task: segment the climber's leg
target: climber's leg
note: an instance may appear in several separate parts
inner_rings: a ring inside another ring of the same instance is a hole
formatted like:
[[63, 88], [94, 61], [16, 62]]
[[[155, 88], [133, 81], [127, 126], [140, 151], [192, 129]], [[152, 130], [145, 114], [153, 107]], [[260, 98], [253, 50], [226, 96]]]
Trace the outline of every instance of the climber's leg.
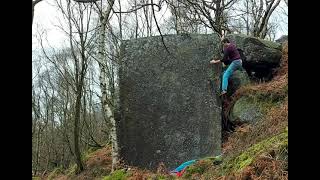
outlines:
[[222, 93], [220, 94], [225, 94], [227, 92], [228, 82], [228, 81], [230, 77], [233, 73], [235, 71], [241, 68], [242, 64], [241, 60], [240, 59], [238, 60], [234, 60], [229, 66], [225, 72], [224, 71], [222, 82]]

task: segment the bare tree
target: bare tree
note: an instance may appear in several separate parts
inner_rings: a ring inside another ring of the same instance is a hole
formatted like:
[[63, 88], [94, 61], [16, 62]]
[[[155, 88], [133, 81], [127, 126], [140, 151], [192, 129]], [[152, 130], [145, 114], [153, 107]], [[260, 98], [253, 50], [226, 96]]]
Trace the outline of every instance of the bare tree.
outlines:
[[259, 1], [259, 5], [258, 6], [255, 0], [251, 0], [252, 8], [253, 20], [254, 18], [253, 36], [258, 37], [263, 39], [266, 37], [267, 31], [268, 22], [271, 15], [274, 11], [277, 6], [279, 5], [280, 1], [281, 0], [264, 0], [266, 1], [261, 0]]
[[40, 151], [41, 135], [43, 130], [43, 126], [41, 124], [41, 119], [43, 119], [43, 116], [40, 110], [40, 98], [38, 93], [36, 93], [34, 85], [32, 87], [32, 116], [33, 114], [32, 123], [32, 148], [33, 152], [32, 154], [33, 164], [32, 162], [33, 170], [33, 175], [35, 175], [39, 172], [38, 171], [40, 156]]
[[245, 14], [241, 16], [245, 23], [246, 34], [249, 35], [250, 33], [250, 28], [249, 13], [250, 13], [249, 10], [249, 0], [246, 0], [245, 2], [244, 0]]
[[[68, 35], [70, 50], [70, 58], [73, 62], [73, 74], [74, 76], [72, 80], [74, 84], [73, 89], [76, 95], [75, 100], [74, 111], [75, 109], [74, 118], [73, 134], [74, 146], [74, 154], [77, 165], [77, 171], [78, 173], [84, 170], [84, 167], [81, 159], [80, 144], [79, 140], [80, 138], [80, 117], [82, 104], [81, 101], [83, 97], [84, 81], [87, 71], [90, 50], [88, 50], [89, 37], [89, 25], [91, 17], [92, 8], [92, 4], [82, 4], [73, 2], [70, 0], [63, 1], [61, 0], [56, 0], [56, 4], [61, 12], [66, 23], [67, 28], [59, 27]], [[46, 56], [58, 69], [63, 76], [62, 70], [53, 60]], [[67, 62], [69, 59], [66, 59]]]
[[[50, 66], [45, 76], [39, 73], [32, 80], [41, 79], [41, 83], [33, 84], [33, 128], [32, 132], [33, 142], [33, 169], [33, 175], [41, 173], [44, 174], [56, 167], [60, 166], [67, 168], [71, 163], [76, 162], [79, 173], [84, 167], [81, 158], [81, 153], [90, 147], [102, 147], [107, 138], [101, 130], [107, 130], [103, 123], [103, 119], [99, 119], [101, 111], [97, 111], [100, 104], [96, 106], [93, 97], [94, 92], [89, 86], [93, 77], [87, 78], [88, 74], [88, 68], [93, 57], [93, 44], [95, 29], [88, 29], [93, 26], [90, 22], [93, 8], [93, 4], [81, 4], [68, 0], [56, 0], [56, 4], [63, 16], [60, 26], [56, 26], [67, 35], [68, 48], [57, 49], [51, 48], [51, 52], [44, 44], [44, 38], [40, 36], [40, 43], [45, 60], [50, 61], [44, 67]], [[41, 92], [44, 95], [40, 96]]]
[[64, 107], [68, 107], [71, 98], [67, 96], [71, 96], [69, 91], [65, 91], [64, 77], [58, 75], [55, 66], [48, 67], [37, 76], [37, 80], [33, 85], [33, 110], [35, 125], [33, 132], [34, 136], [33, 137], [33, 175], [36, 175], [41, 172], [45, 173], [60, 165], [64, 167], [68, 164], [70, 159], [67, 153], [67, 147], [72, 144], [64, 142], [64, 135], [62, 129], [67, 128], [66, 132], [70, 134], [71, 130], [70, 122], [64, 123], [67, 121], [63, 115], [64, 112], [70, 116], [73, 116], [73, 109], [64, 109]]
[[196, 0], [185, 0], [187, 1], [178, 0], [180, 3], [185, 4], [189, 11], [189, 15], [190, 14], [194, 15], [192, 19], [196, 21], [200, 21], [203, 25], [211, 29], [219, 35], [222, 36], [231, 31], [228, 27], [226, 10], [227, 10], [237, 1], [235, 0], [215, 0], [210, 1]]
[[[136, 40], [138, 37], [138, 31], [139, 27], [138, 18], [138, 13], [139, 12], [135, 11], [135, 23], [136, 21], [135, 28], [135, 36]], [[134, 0], [134, 5], [136, 8], [137, 4], [137, 0]]]
[[[102, 137], [93, 130], [97, 127], [94, 123], [95, 109], [92, 104], [92, 90], [87, 86], [90, 82], [90, 78], [86, 80], [87, 71], [90, 58], [97, 60], [100, 69], [99, 84], [101, 92], [101, 103], [108, 128], [103, 130], [109, 134], [112, 146], [112, 153], [113, 161], [112, 169], [114, 169], [118, 160], [118, 149], [116, 127], [114, 117], [116, 85], [116, 68], [119, 55], [119, 43], [122, 38], [122, 14], [121, 5], [119, 0], [119, 10], [121, 13], [117, 13], [119, 20], [119, 35], [115, 32], [109, 22], [113, 9], [114, 1], [97, 1], [93, 3], [77, 3], [70, 0], [56, 0], [56, 3], [64, 18], [57, 27], [68, 35], [69, 48], [57, 52], [54, 50], [51, 56], [49, 55], [43, 44], [42, 38], [40, 43], [45, 57], [53, 66], [55, 77], [55, 86], [51, 81], [50, 89], [55, 89], [56, 93], [47, 97], [58, 96], [59, 103], [54, 105], [49, 103], [43, 108], [53, 112], [49, 128], [42, 128], [45, 132], [43, 138], [47, 143], [40, 145], [39, 150], [45, 148], [45, 151], [39, 151], [44, 158], [38, 158], [45, 161], [42, 163], [38, 163], [37, 167], [45, 167], [45, 169], [51, 169], [52, 165], [62, 164], [58, 161], [70, 162], [65, 151], [74, 156], [79, 172], [83, 170], [83, 162], [81, 162], [81, 151], [88, 146], [100, 147], [104, 145], [95, 137]], [[99, 22], [97, 28], [89, 29], [89, 23], [91, 11], [94, 5], [99, 18]], [[147, 4], [138, 4], [132, 12], [136, 12], [144, 7], [157, 4], [147, 2]], [[150, 21], [154, 18], [154, 10], [152, 7], [149, 11]], [[56, 147], [62, 142], [64, 143], [62, 150]], [[33, 134], [35, 134], [38, 126], [34, 125]], [[97, 46], [91, 43], [97, 38]], [[96, 56], [93, 50], [97, 47], [98, 50]], [[59, 119], [59, 124], [56, 123], [54, 119]], [[43, 155], [44, 152], [48, 153], [48, 157]], [[62, 159], [56, 159], [59, 155]], [[151, 28], [148, 33], [151, 34]], [[59, 133], [60, 136], [54, 135]], [[41, 138], [36, 139], [41, 141]], [[158, 28], [160, 26], [156, 23]]]
[[189, 13], [188, 14], [189, 5], [181, 2], [177, 0], [169, 0], [165, 1], [167, 2], [170, 8], [171, 14], [172, 12], [173, 18], [174, 28], [177, 34], [186, 33], [191, 32], [193, 28], [192, 28], [195, 23], [194, 20], [196, 18], [190, 17], [188, 17], [193, 15]]
[[[38, 170], [45, 172], [60, 165], [67, 168], [71, 159], [68, 157], [76, 157], [74, 147], [75, 140], [72, 136], [74, 131], [74, 124], [77, 111], [75, 109], [77, 108], [75, 99], [79, 96], [76, 90], [75, 78], [74, 61], [72, 61], [72, 54], [69, 49], [59, 50], [59, 51], [52, 55], [47, 57], [53, 65], [43, 74], [39, 74], [38, 79], [42, 81], [38, 83], [40, 90], [44, 95], [38, 98], [39, 93], [34, 90], [33, 97], [33, 114], [38, 114], [33, 117], [42, 117], [41, 110], [39, 114], [39, 109], [44, 110], [45, 123], [38, 124], [34, 129], [35, 135], [33, 140], [35, 147], [33, 158], [33, 172], [37, 174]], [[84, 141], [83, 136], [86, 135], [91, 142], [94, 141], [101, 146], [95, 136], [99, 133], [95, 133], [95, 130], [99, 129], [99, 125], [86, 125], [86, 123], [92, 124], [96, 121], [90, 122], [92, 114], [87, 114], [87, 103], [86, 96], [88, 93], [83, 92], [83, 103], [82, 103], [80, 119], [83, 119], [79, 123], [79, 139], [82, 139], [79, 143], [79, 149], [86, 149], [86, 141]], [[41, 99], [43, 99], [41, 108], [37, 102]], [[83, 134], [84, 131], [89, 132], [88, 134]], [[88, 128], [81, 129], [81, 127], [85, 126]], [[82, 85], [87, 86], [86, 81]], [[92, 103], [92, 99], [89, 99], [89, 103]], [[36, 130], [40, 130], [38, 134]]]
[[[276, 27], [274, 22], [271, 22], [270, 18], [272, 14], [274, 14], [276, 8], [278, 7], [281, 0], [239, 0], [235, 5], [235, 6], [231, 8], [234, 14], [232, 18], [229, 19], [229, 25], [230, 29], [234, 32], [239, 32], [243, 33], [264, 39], [268, 34], [268, 38], [276, 32], [274, 31], [280, 27], [278, 26]], [[285, 9], [284, 12], [285, 15]]]

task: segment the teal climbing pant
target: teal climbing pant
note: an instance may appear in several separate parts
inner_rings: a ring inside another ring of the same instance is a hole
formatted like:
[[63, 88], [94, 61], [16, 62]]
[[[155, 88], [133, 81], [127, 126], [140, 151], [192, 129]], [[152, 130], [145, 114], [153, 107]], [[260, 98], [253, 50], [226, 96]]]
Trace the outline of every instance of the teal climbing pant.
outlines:
[[236, 60], [234, 60], [229, 66], [225, 72], [223, 73], [222, 86], [222, 91], [225, 91], [226, 93], [228, 85], [228, 81], [230, 77], [233, 73], [234, 71], [239, 70], [242, 68], [242, 60], [240, 59]]

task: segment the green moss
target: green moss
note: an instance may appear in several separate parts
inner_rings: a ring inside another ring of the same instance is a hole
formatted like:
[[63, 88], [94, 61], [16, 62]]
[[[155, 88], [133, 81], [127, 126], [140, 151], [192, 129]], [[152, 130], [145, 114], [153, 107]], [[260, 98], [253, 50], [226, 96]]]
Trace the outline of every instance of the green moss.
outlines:
[[283, 88], [284, 92], [276, 93], [271, 93], [259, 92], [254, 94], [250, 94], [243, 97], [238, 100], [235, 104], [234, 109], [233, 111], [236, 113], [242, 112], [242, 111], [247, 109], [251, 107], [258, 107], [262, 114], [266, 114], [272, 107], [280, 105], [285, 99], [287, 97], [287, 93], [285, 93], [285, 87]]
[[272, 149], [282, 149], [288, 145], [288, 132], [286, 129], [285, 132], [260, 142], [247, 149], [246, 151], [235, 157], [223, 163], [221, 167], [222, 169], [222, 174], [228, 174], [232, 172], [238, 172], [240, 171], [247, 166], [251, 164], [255, 160], [257, 156], [264, 152], [268, 152]]
[[207, 169], [213, 165], [213, 159], [211, 158], [205, 158], [200, 160], [196, 163], [195, 164], [188, 167], [187, 168], [183, 176], [183, 177], [188, 178], [189, 178], [194, 174], [203, 174]]
[[166, 177], [164, 175], [160, 175], [155, 178], [158, 180], [166, 180]]
[[161, 175], [157, 175], [156, 178], [156, 180], [167, 180], [169, 178], [167, 176]]
[[32, 180], [41, 180], [41, 178], [39, 177], [32, 177]]
[[66, 171], [67, 176], [72, 176], [76, 174], [77, 168], [77, 164], [74, 164], [70, 166]]
[[126, 174], [126, 172], [124, 170], [120, 169], [121, 170], [117, 170], [113, 172], [113, 173], [108, 176], [103, 177], [102, 180], [125, 180], [127, 178], [128, 174]]
[[251, 36], [248, 36], [244, 34], [232, 34], [229, 36], [233, 36], [236, 40], [236, 41], [240, 42], [238, 41], [242, 42], [240, 40], [244, 38], [251, 38], [256, 39], [258, 40], [266, 46], [271, 48], [281, 50], [281, 45], [282, 44], [271, 41], [266, 40]]
[[280, 101], [276, 100], [269, 96], [265, 97], [261, 97], [260, 95], [253, 94], [255, 95], [250, 95], [244, 96], [237, 100], [233, 107], [231, 114], [231, 119], [237, 119], [238, 117], [244, 121], [252, 122], [256, 122], [262, 119], [272, 107], [277, 106], [279, 105]]
[[103, 167], [99, 166], [95, 167], [94, 166], [91, 170], [92, 175], [96, 177], [99, 177], [108, 175], [110, 172], [110, 171], [105, 170]]
[[286, 87], [285, 85], [284, 90], [285, 94], [288, 94], [288, 84], [286, 84]]
[[281, 44], [274, 42], [266, 40], [260, 39], [259, 39], [262, 43], [268, 47], [276, 49], [281, 50]]

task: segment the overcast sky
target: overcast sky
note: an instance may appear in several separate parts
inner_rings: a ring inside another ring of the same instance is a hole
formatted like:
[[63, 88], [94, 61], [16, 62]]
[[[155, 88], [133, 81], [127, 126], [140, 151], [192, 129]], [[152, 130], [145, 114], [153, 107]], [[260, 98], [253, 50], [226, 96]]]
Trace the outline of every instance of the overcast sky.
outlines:
[[[65, 36], [61, 30], [54, 26], [58, 24], [57, 18], [60, 14], [58, 9], [53, 6], [55, 0], [44, 0], [37, 4], [35, 8], [33, 24], [32, 29], [33, 39], [32, 37], [33, 51], [39, 48], [38, 42], [36, 38], [37, 31], [41, 31], [41, 29], [45, 29], [47, 33], [48, 40], [52, 46], [56, 47], [60, 47], [65, 41]], [[270, 19], [276, 19], [280, 27], [276, 34], [276, 39], [280, 37], [280, 36], [284, 34], [288, 34], [288, 30], [287, 25], [288, 22], [286, 17], [281, 14], [282, 9], [277, 7], [276, 11]], [[164, 11], [167, 8], [162, 8], [161, 11], [156, 13], [158, 15], [157, 20], [165, 13], [165, 17], [161, 19], [163, 20], [170, 15], [169, 10]], [[129, 9], [128, 5], [123, 4], [123, 9]], [[279, 6], [284, 6], [283, 1]], [[116, 4], [118, 3], [116, 0]], [[126, 1], [121, 1], [124, 2]]]

